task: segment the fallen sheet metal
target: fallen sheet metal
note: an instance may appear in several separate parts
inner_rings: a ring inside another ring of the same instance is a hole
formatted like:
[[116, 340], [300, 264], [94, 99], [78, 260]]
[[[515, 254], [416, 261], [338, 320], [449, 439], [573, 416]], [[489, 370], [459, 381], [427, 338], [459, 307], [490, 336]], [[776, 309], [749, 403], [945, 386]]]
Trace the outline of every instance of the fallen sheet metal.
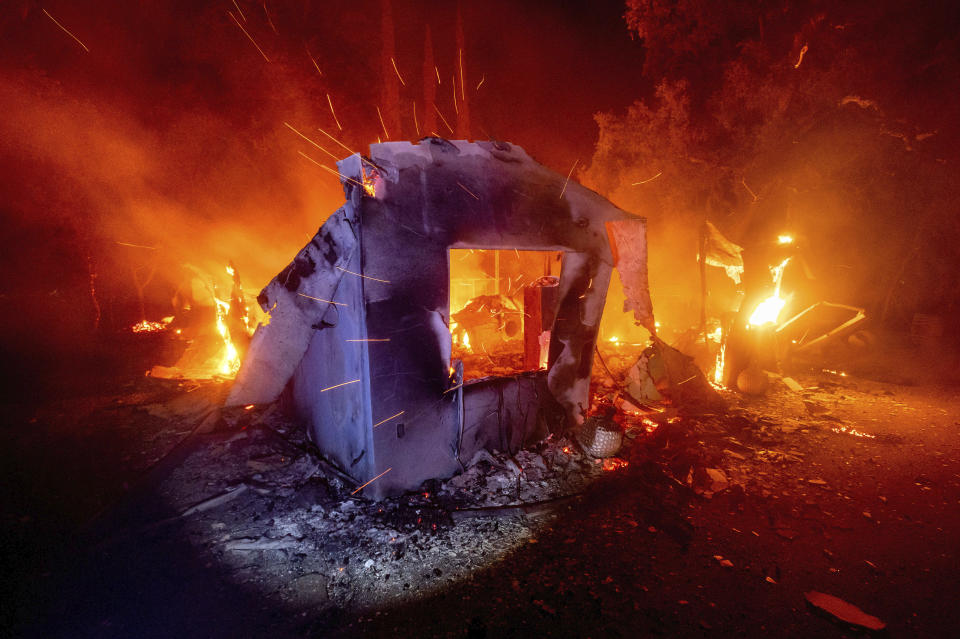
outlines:
[[864, 309], [852, 306], [827, 302], [818, 302], [808, 307], [777, 327], [776, 332], [781, 343], [789, 353], [799, 353], [807, 351], [815, 346], [821, 346], [830, 340], [847, 335], [866, 318]]

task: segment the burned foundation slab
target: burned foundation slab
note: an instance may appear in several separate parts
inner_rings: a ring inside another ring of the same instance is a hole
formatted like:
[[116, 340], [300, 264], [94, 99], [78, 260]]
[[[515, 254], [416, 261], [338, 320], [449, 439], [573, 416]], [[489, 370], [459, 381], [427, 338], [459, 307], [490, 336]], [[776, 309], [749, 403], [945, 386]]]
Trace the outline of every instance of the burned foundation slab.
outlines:
[[[312, 242], [264, 289], [259, 301], [271, 315], [271, 323], [258, 329], [228, 404], [270, 401], [288, 384], [297, 414], [308, 423], [311, 438], [324, 453], [360, 484], [376, 478], [364, 492], [377, 497], [414, 488], [428, 478], [452, 476], [481, 448], [513, 450], [584, 419], [596, 337], [614, 262], [609, 223], [616, 222], [616, 235], [630, 238], [631, 246], [621, 246], [615, 253], [630, 255], [628, 281], [632, 282], [639, 322], [652, 324], [645, 267], [645, 221], [621, 210], [593, 192], [536, 163], [521, 148], [500, 142], [474, 143], [427, 138], [417, 145], [403, 142], [372, 145], [369, 159], [354, 155], [338, 163], [348, 201], [320, 230]], [[449, 250], [461, 248], [560, 251], [563, 257], [550, 338], [547, 370], [464, 383], [461, 364], [451, 359]]]

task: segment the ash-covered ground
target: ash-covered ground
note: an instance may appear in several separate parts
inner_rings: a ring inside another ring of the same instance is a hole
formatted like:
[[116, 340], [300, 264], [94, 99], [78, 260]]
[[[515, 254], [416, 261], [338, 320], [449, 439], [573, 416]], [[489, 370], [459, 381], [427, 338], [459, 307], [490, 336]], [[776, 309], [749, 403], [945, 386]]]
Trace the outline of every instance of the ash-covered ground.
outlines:
[[[650, 414], [619, 413], [626, 435], [617, 457], [601, 461], [584, 454], [573, 440], [556, 437], [515, 455], [480, 454], [454, 479], [428, 482], [415, 493], [378, 502], [368, 500], [321, 458], [277, 405], [219, 411], [227, 383], [137, 379], [112, 392], [7, 407], [12, 423], [4, 432], [5, 482], [10, 488], [2, 524], [6, 564], [3, 623], [10, 635], [43, 637], [472, 636], [852, 636], [859, 631], [807, 602], [805, 594], [815, 590], [838, 597], [885, 622], [893, 636], [951, 636], [960, 614], [950, 603], [960, 592], [955, 576], [960, 520], [960, 405], [954, 386], [864, 368], [859, 374], [807, 366], [790, 371], [803, 390], [792, 390], [779, 380], [759, 399], [724, 391], [725, 409], [663, 405]], [[621, 380], [600, 377], [595, 397], [611, 399]]]

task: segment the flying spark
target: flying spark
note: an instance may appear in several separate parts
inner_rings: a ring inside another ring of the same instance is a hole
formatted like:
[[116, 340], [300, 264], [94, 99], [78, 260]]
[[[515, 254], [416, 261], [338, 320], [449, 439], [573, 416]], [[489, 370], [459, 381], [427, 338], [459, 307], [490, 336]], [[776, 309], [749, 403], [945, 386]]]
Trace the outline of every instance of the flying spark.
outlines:
[[443, 393], [444, 395], [457, 389], [463, 386], [463, 384], [461, 383], [457, 385], [450, 388]]
[[391, 338], [368, 338], [364, 339], [348, 339], [344, 341], [348, 342], [389, 342]]
[[459, 48], [459, 69], [460, 73], [461, 95], [461, 99], [465, 102], [465, 94], [463, 74], [463, 50]]
[[233, 3], [240, 15], [244, 22], [246, 24], [247, 20], [242, 10], [237, 3], [236, 0], [233, 0]]
[[753, 199], [753, 201], [757, 201], [760, 197], [755, 193], [750, 188], [745, 181], [745, 178], [742, 178], [742, 184], [747, 191], [749, 192]]
[[650, 182], [654, 180], [662, 175], [662, 171], [660, 172], [659, 172], [655, 175], [647, 179], [640, 181], [641, 182], [632, 183], [632, 185], [641, 185]]
[[374, 481], [380, 478], [392, 470], [392, 466], [375, 477], [366, 482], [353, 491], [352, 490], [351, 495], [355, 494], [361, 490]]
[[309, 156], [300, 151], [296, 151], [300, 155], [320, 168], [334, 175], [340, 179], [345, 180], [359, 187], [366, 189], [364, 184], [329, 167], [318, 162]]
[[343, 131], [343, 128], [336, 116], [330, 95], [328, 92], [326, 95], [331, 113], [337, 126], [339, 130]]
[[318, 64], [316, 60], [309, 50], [309, 49], [305, 44], [305, 49], [307, 54], [314, 66], [320, 76], [323, 77], [323, 73]]
[[393, 57], [390, 58], [390, 59], [396, 74], [401, 83], [401, 85], [405, 86], [405, 83], [399, 71], [396, 63]]
[[414, 101], [412, 102], [413, 112], [413, 118], [415, 125], [416, 134], [419, 139], [420, 136], [420, 131], [418, 121], [416, 115], [416, 102]]
[[148, 246], [129, 243], [124, 242], [116, 241], [116, 244], [129, 247], [145, 249], [150, 250], [157, 250], [157, 247]]
[[403, 415], [406, 411], [401, 411], [387, 418], [382, 420], [378, 423], [374, 424], [372, 428], [375, 428], [399, 416]]
[[46, 9], [42, 9], [45, 14], [62, 30], [79, 44], [85, 51], [89, 53], [89, 49], [83, 42], [67, 29], [50, 14]]
[[459, 112], [457, 104], [456, 80], [456, 76], [454, 74], [452, 77], [452, 91], [453, 103], [455, 114], [459, 115]]
[[322, 129], [318, 129], [318, 130], [333, 141], [339, 145], [352, 155], [357, 153], [351, 149], [338, 140], [333, 136]]
[[284, 121], [284, 125], [296, 134], [304, 139], [323, 152], [330, 156], [335, 160], [339, 160], [339, 158], [332, 153], [321, 146], [303, 134], [288, 123]]
[[386, 138], [388, 140], [390, 140], [390, 136], [385, 125], [379, 106], [376, 107], [378, 116]]
[[441, 81], [439, 71], [437, 66], [435, 66], [435, 70], [437, 79], [437, 84], [440, 85], [441, 83]]
[[485, 81], [485, 76], [486, 75], [482, 76], [481, 80], [476, 87], [477, 92], [479, 89]]
[[338, 266], [337, 269], [346, 273], [357, 276], [362, 278], [385, 283], [390, 283], [389, 280], [380, 279], [358, 273], [348, 270]]
[[338, 171], [324, 165], [318, 165], [323, 169], [328, 172], [338, 177], [338, 179], [342, 179], [347, 181], [365, 190], [366, 188], [364, 184], [348, 176], [342, 174]]
[[329, 168], [318, 162], [314, 159], [302, 152], [298, 150], [297, 153], [306, 159], [319, 167], [325, 169]]
[[264, 1], [263, 7], [268, 23], [271, 28], [276, 35], [279, 35], [279, 33], [271, 18], [266, 6], [266, 4]]
[[253, 38], [234, 15], [233, 12], [227, 12], [241, 30], [251, 42], [260, 53], [267, 63], [271, 61], [264, 52], [259, 46]]
[[798, 69], [801, 64], [805, 54], [808, 50], [808, 45], [804, 44], [800, 51], [798, 59], [794, 66], [795, 70], [797, 67]]
[[349, 306], [345, 303], [341, 303], [312, 296], [302, 293], [298, 293], [298, 295], [310, 299], [317, 301], [331, 304], [336, 305], [345, 306]]
[[434, 108], [444, 124], [450, 132], [451, 134], [455, 133], [451, 127], [435, 104], [434, 103]]
[[564, 183], [563, 189], [561, 190], [560, 199], [562, 199], [571, 175], [576, 166], [580, 159], [576, 159], [574, 163], [569, 172]]
[[322, 389], [320, 392], [325, 392], [329, 390], [348, 385], [360, 382], [360, 379], [356, 379], [338, 384], [333, 386]]
[[466, 187], [458, 181], [457, 180], [456, 184], [470, 195], [479, 202], [480, 198], [478, 196], [473, 193]]

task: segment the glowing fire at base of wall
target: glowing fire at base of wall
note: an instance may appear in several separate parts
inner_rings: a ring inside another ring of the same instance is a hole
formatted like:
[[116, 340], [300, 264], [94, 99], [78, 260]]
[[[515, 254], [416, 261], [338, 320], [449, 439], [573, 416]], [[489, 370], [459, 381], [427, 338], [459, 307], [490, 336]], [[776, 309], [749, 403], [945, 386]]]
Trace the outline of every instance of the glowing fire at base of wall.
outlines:
[[217, 369], [219, 374], [231, 377], [235, 376], [240, 367], [241, 361], [236, 347], [231, 337], [229, 329], [226, 323], [226, 319], [230, 310], [230, 303], [215, 297], [216, 306], [217, 326], [217, 330], [224, 342], [224, 347], [222, 357]]
[[722, 386], [723, 382], [725, 363], [725, 357], [726, 341], [721, 342], [719, 350], [716, 357], [715, 367], [713, 375], [713, 385]]
[[[250, 308], [245, 304], [245, 296], [234, 268], [227, 265], [226, 272], [233, 280], [233, 289], [229, 299], [221, 299], [216, 283], [208, 281], [205, 285], [214, 302], [216, 336], [202, 329], [187, 341], [187, 350], [173, 367], [155, 365], [147, 374], [151, 376], [161, 378], [187, 378], [191, 379], [234, 378], [241, 367], [242, 338], [252, 336]], [[137, 333], [163, 331], [175, 320], [173, 316], [163, 318], [160, 322], [142, 321], [131, 327], [131, 331]], [[269, 316], [263, 318], [263, 323], [269, 323]], [[180, 336], [182, 329], [178, 328], [174, 332]], [[236, 303], [243, 308], [232, 308]], [[216, 354], [210, 356], [211, 351]]]

